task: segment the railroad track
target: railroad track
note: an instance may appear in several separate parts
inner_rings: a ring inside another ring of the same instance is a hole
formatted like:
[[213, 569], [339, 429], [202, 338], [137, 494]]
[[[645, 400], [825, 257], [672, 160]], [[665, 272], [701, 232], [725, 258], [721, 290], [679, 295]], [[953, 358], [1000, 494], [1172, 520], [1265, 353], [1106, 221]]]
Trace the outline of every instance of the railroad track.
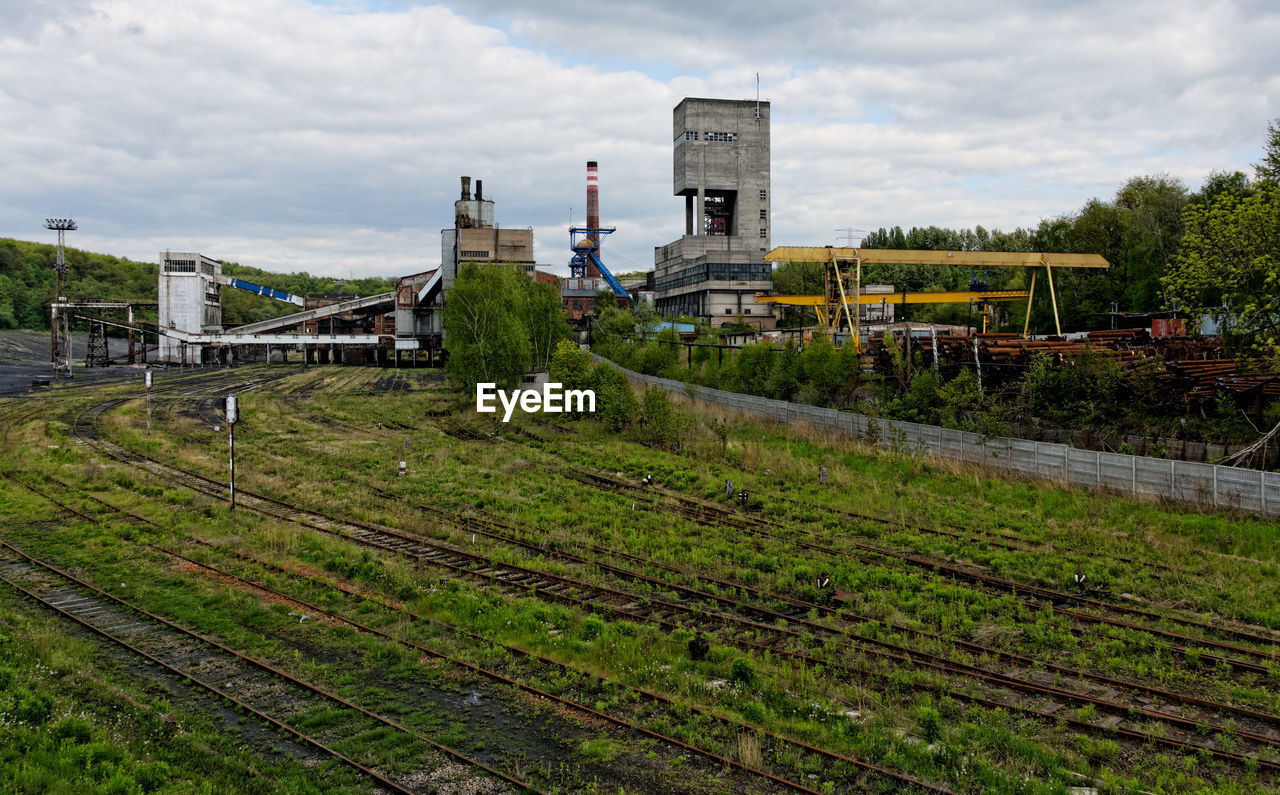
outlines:
[[[464, 763], [521, 791], [530, 789], [526, 783], [434, 741], [393, 720], [366, 709], [271, 665], [163, 618], [30, 555], [6, 542], [0, 542], [0, 580], [31, 600], [141, 658], [166, 675], [182, 679], [229, 702], [286, 735], [351, 767], [381, 787], [407, 794], [415, 790], [397, 781], [406, 779], [406, 772], [377, 771], [361, 745], [387, 745], [387, 733], [396, 735], [395, 751], [399, 766], [413, 772], [423, 767], [438, 767], [443, 757]], [[326, 730], [317, 732], [299, 728], [325, 715]]]
[[[868, 564], [888, 566], [891, 560], [900, 568], [927, 570], [981, 587], [993, 593], [1016, 595], [1020, 599], [1040, 605], [1052, 606], [1058, 613], [1070, 616], [1082, 622], [1104, 624], [1145, 632], [1181, 643], [1208, 646], [1264, 661], [1280, 659], [1280, 637], [1269, 637], [1250, 630], [1204, 622], [1193, 618], [1165, 614], [1104, 600], [1085, 594], [1066, 592], [999, 577], [975, 570], [849, 538], [843, 540], [853, 549], [881, 557], [873, 559], [822, 543], [816, 533], [798, 528], [782, 528], [774, 522], [728, 509], [716, 504], [706, 503], [666, 489], [648, 489], [602, 474], [575, 470], [571, 476], [581, 478], [604, 489], [642, 500], [654, 510], [672, 511], [698, 522], [729, 526], [746, 533], [784, 541], [806, 549], [837, 557], [852, 557]], [[1235, 638], [1263, 646], [1259, 649], [1127, 621], [1116, 616], [1127, 616], [1180, 624], [1206, 633]], [[1242, 669], [1265, 674], [1265, 667], [1243, 663]], [[1092, 614], [1069, 609], [1064, 605], [1076, 605], [1100, 611]], [[661, 504], [660, 498], [676, 500], [676, 505]], [[794, 537], [797, 532], [816, 541], [807, 541]], [[1225, 658], [1215, 658], [1214, 662], [1233, 663]], [[777, 535], [775, 531], [786, 529], [786, 537]], [[913, 528], [898, 524], [905, 531]]]
[[[268, 588], [263, 584], [154, 544], [146, 544], [154, 550], [208, 570], [248, 587], [293, 603], [311, 612], [349, 625], [358, 630], [410, 648], [434, 658], [441, 659], [498, 683], [516, 687], [528, 693], [589, 717], [600, 719], [638, 734], [705, 758], [716, 765], [740, 770], [777, 786], [804, 793], [815, 793], [809, 787], [643, 727], [635, 723], [527, 685], [496, 672], [392, 635], [317, 606], [298, 597]], [[858, 775], [894, 781], [898, 786], [915, 790], [945, 793], [950, 791], [910, 776], [770, 732], [760, 727], [741, 723], [688, 706], [684, 708], [722, 723], [733, 731], [750, 732], [766, 737], [800, 755], [819, 756], [828, 770], [834, 765], [848, 766]], [[101, 522], [105, 516], [91, 514], [43, 494], [36, 488], [10, 475], [5, 476], [41, 496], [61, 510], [92, 523]], [[132, 523], [150, 525], [159, 531], [164, 529], [157, 523], [91, 495], [84, 495], [96, 505], [113, 514], [124, 516]], [[604, 678], [570, 669], [562, 664], [520, 648], [507, 646], [510, 651], [568, 671], [597, 678], [601, 684], [608, 682]], [[676, 704], [664, 696], [642, 689], [618, 685], [654, 702], [672, 707]], [[405, 615], [403, 608], [395, 608], [348, 589], [341, 589], [344, 593], [381, 606], [398, 618]], [[432, 620], [434, 625], [462, 634], [489, 645], [493, 640]], [[232, 550], [233, 554], [266, 567], [275, 565]], [[199, 541], [208, 547], [225, 548]]]
[[[736, 645], [766, 653], [781, 653], [809, 664], [836, 668], [857, 675], [867, 674], [827, 655], [815, 656], [811, 650], [797, 651], [795, 645], [806, 646], [813, 641], [805, 633], [728, 614], [704, 610], [685, 604], [649, 597], [513, 564], [495, 562], [492, 558], [415, 535], [331, 516], [276, 499], [244, 492], [244, 503], [253, 509], [316, 530], [496, 585], [512, 595], [527, 593], [587, 610], [600, 609], [637, 621], [649, 621], [674, 631], [677, 622], [716, 631]], [[1280, 764], [1190, 741], [1203, 722], [1102, 698], [1070, 692], [908, 648], [874, 641], [875, 650], [863, 644], [850, 648], [862, 654], [898, 664], [929, 668], [943, 674], [958, 674], [1000, 690], [1010, 690], [1055, 701], [1041, 708], [977, 697], [949, 688], [942, 692], [974, 703], [991, 704], [1058, 722], [1062, 703], [1100, 706], [1113, 714], [1112, 722], [1102, 725], [1067, 719], [1070, 724], [1186, 750], [1198, 751], [1240, 764], [1255, 764], [1268, 770], [1280, 769]], [[1122, 721], [1136, 714], [1188, 731], [1188, 740], [1177, 740], [1119, 726], [1114, 717]], [[147, 468], [159, 466], [187, 484], [206, 491], [213, 485], [220, 491], [222, 485], [192, 473], [147, 460]], [[1259, 732], [1247, 732], [1249, 740], [1270, 746], [1275, 739]], [[770, 638], [762, 643], [746, 639], [758, 635]], [[1169, 700], [1177, 700], [1177, 694], [1168, 693]], [[738, 632], [737, 636], [723, 632], [728, 629]]]

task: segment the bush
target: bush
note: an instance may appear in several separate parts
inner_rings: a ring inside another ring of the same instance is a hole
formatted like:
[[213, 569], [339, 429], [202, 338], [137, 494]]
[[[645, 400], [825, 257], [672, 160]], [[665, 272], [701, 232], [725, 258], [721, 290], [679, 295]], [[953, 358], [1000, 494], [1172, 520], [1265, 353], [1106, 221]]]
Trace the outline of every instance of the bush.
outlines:
[[666, 392], [659, 388], [647, 386], [642, 401], [642, 412], [646, 441], [665, 448], [679, 448], [681, 442], [680, 435], [682, 423]]
[[616, 432], [622, 430], [634, 421], [640, 409], [634, 392], [626, 378], [622, 373], [605, 363], [598, 363], [591, 373], [591, 381], [596, 394], [597, 404], [597, 416], [607, 427]]
[[50, 732], [55, 742], [60, 744], [63, 740], [70, 740], [73, 745], [80, 745], [88, 742], [91, 738], [91, 728], [89, 722], [79, 717], [67, 717], [55, 724]]
[[597, 616], [592, 615], [585, 618], [581, 624], [578, 631], [578, 637], [582, 640], [588, 642], [596, 640], [605, 631], [605, 623]]
[[732, 664], [729, 677], [734, 682], [745, 687], [747, 687], [755, 683], [756, 679], [756, 674], [753, 667], [747, 659], [743, 658], [736, 658]]
[[941, 717], [938, 711], [932, 707], [926, 706], [920, 708], [918, 712], [918, 721], [926, 742], [933, 743], [941, 739], [942, 733], [942, 724]]
[[169, 778], [170, 772], [168, 765], [163, 762], [139, 765], [134, 772], [134, 778], [143, 791], [148, 793], [156, 791], [162, 788]]
[[53, 699], [45, 693], [26, 694], [19, 700], [14, 712], [15, 717], [19, 720], [30, 725], [42, 725], [48, 720], [52, 713], [53, 707]]

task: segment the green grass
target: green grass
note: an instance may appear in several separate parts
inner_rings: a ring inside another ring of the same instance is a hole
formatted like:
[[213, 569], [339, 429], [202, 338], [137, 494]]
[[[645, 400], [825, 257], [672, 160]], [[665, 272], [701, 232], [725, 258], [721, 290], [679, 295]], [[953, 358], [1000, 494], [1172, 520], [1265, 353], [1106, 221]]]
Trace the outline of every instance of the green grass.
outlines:
[[[813, 432], [730, 419], [723, 446], [712, 425], [715, 415], [690, 409], [681, 451], [653, 449], [589, 421], [566, 423], [567, 435], [521, 419], [525, 434], [461, 410], [456, 416], [494, 441], [458, 441], [428, 416], [458, 406], [458, 396], [425, 384], [409, 392], [367, 393], [378, 370], [312, 368], [240, 399], [245, 421], [237, 431], [238, 481], [241, 487], [473, 549], [492, 558], [632, 591], [643, 601], [672, 598], [663, 587], [618, 581], [603, 571], [554, 557], [555, 550], [632, 567], [586, 545], [622, 551], [790, 597], [822, 599], [812, 582], [822, 574], [851, 595], [849, 632], [973, 663], [996, 664], [953, 646], [952, 639], [1280, 713], [1276, 677], [1237, 676], [1144, 632], [1089, 626], [1002, 593], [887, 564], [865, 564], [850, 557], [861, 542], [970, 566], [1016, 581], [1063, 589], [1077, 571], [1157, 612], [1280, 627], [1274, 525], [1245, 516], [1133, 501], [1024, 481], [824, 438]], [[440, 742], [497, 756], [566, 791], [608, 786], [655, 751], [577, 725], [554, 749], [529, 736], [539, 761], [519, 762], [496, 726], [462, 726], [424, 700], [429, 692], [482, 692], [524, 715], [541, 709], [394, 644], [315, 619], [299, 624], [298, 611], [138, 549], [140, 541], [180, 546], [197, 537], [276, 562], [293, 572], [286, 575], [193, 545], [189, 553], [417, 644], [449, 653], [732, 758], [754, 753], [740, 731], [687, 708], [699, 708], [966, 791], [1059, 791], [1084, 775], [1112, 786], [1173, 790], [1247, 790], [1260, 774], [1154, 748], [1137, 750], [1105, 735], [949, 698], [946, 690], [983, 695], [982, 688], [928, 671], [891, 665], [851, 650], [808, 649], [825, 662], [817, 668], [745, 649], [733, 638], [713, 634], [707, 659], [693, 662], [685, 648], [694, 633], [498, 592], [491, 583], [422, 568], [241, 510], [231, 517], [219, 501], [92, 456], [66, 435], [75, 410], [99, 398], [66, 397], [9, 434], [14, 447], [40, 454], [8, 456], [5, 467], [32, 483], [51, 477], [70, 484], [68, 502], [99, 511], [80, 494], [97, 496], [160, 525], [68, 521], [31, 493], [0, 480], [4, 538], [121, 587], [125, 596], [378, 709], [403, 717]], [[727, 506], [724, 479], [751, 491], [755, 514], [774, 521], [769, 538], [693, 521], [560, 477], [567, 465], [637, 479], [651, 474], [661, 487]], [[164, 410], [147, 437], [137, 400], [104, 416], [103, 434], [121, 445], [218, 477], [225, 476], [225, 437], [177, 410]], [[443, 525], [406, 504], [373, 495], [372, 488], [506, 523], [546, 552], [534, 552]], [[765, 745], [762, 763], [796, 780], [848, 780], [852, 772]], [[651, 567], [645, 574], [710, 592], [731, 590]], [[337, 594], [319, 582], [340, 579], [392, 608]], [[370, 736], [364, 750], [397, 766], [395, 742]], [[633, 686], [665, 693], [677, 706], [658, 708], [638, 696]], [[1003, 550], [977, 529], [1017, 539], [1030, 551]], [[323, 375], [325, 384], [303, 400], [284, 392]], [[795, 545], [798, 539], [850, 552], [835, 557]], [[848, 517], [842, 511], [900, 520], [898, 528]], [[522, 648], [559, 662], [549, 666], [503, 648]], [[120, 760], [102, 762], [131, 776], [127, 743]], [[58, 523], [58, 534], [32, 533], [31, 522]], [[1094, 723], [1102, 715], [1071, 707], [1070, 717]], [[236, 752], [226, 764], [255, 765], [252, 754]], [[913, 530], [916, 525], [960, 533], [954, 538]], [[58, 730], [75, 740], [84, 734], [74, 722]], [[817, 484], [817, 467], [828, 466], [829, 484]], [[395, 476], [398, 460], [408, 461], [408, 476]]]

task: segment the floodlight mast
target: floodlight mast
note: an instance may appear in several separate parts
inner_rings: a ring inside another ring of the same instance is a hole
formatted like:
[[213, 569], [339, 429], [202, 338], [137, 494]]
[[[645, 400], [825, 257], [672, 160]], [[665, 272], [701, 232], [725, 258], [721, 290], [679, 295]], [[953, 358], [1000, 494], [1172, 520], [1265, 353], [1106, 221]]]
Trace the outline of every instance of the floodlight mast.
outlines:
[[59, 304], [67, 302], [66, 291], [68, 267], [65, 258], [65, 232], [78, 229], [75, 220], [67, 218], [48, 218], [45, 223], [45, 227], [58, 233], [55, 268], [55, 294], [51, 309], [51, 359], [55, 371], [64, 370], [70, 376], [71, 368], [70, 314], [59, 311]]

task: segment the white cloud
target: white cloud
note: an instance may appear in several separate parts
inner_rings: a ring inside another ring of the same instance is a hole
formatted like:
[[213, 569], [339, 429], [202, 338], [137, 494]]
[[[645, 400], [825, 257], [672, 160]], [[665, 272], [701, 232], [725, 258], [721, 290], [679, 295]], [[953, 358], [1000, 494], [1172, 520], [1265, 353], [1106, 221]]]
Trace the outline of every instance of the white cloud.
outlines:
[[551, 11], [500, 0], [376, 10], [353, 0], [337, 7], [294, 0], [108, 0], [50, 3], [18, 1], [0, 9], [0, 235], [42, 240], [44, 216], [77, 216], [76, 245], [149, 260], [162, 248], [188, 249], [264, 267], [347, 275], [406, 273], [439, 261], [439, 229], [450, 223], [459, 174], [482, 179], [502, 225], [535, 227], [538, 260], [563, 268], [569, 217], [583, 221], [583, 161], [601, 162], [603, 220], [620, 228], [607, 247], [630, 262], [650, 265], [653, 250], [683, 231], [683, 203], [671, 195], [670, 109], [684, 96], [753, 97], [757, 71], [772, 107], [774, 242], [834, 243], [836, 227], [928, 224], [1009, 228], [1077, 209], [1090, 196], [1108, 196], [1128, 176], [1166, 171], [1194, 186], [1212, 169], [1245, 169], [1257, 159], [1266, 121], [1280, 114], [1280, 16], [1267, 3], [996, 4], [979, 13], [953, 3], [827, 3], [740, 4], [721, 14], [684, 2], [561, 3]]

